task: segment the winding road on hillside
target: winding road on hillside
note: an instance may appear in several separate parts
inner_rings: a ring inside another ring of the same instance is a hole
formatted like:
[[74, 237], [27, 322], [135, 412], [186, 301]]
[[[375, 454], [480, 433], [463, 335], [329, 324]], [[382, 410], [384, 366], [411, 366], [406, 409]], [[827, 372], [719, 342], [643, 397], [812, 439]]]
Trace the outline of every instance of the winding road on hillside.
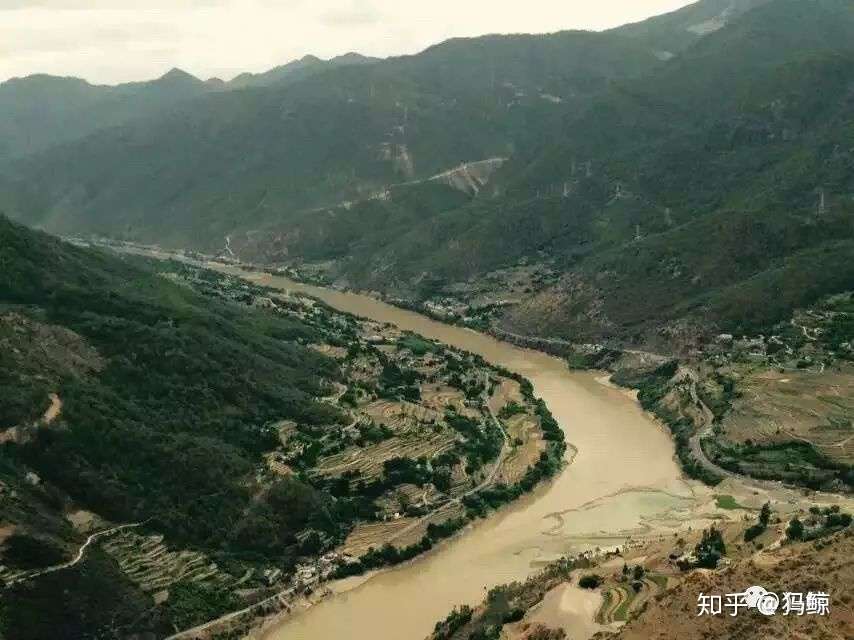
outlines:
[[91, 544], [100, 538], [110, 535], [124, 529], [139, 527], [144, 523], [139, 522], [121, 525], [91, 534], [81, 546], [73, 559], [67, 562], [36, 570], [17, 576], [6, 584], [6, 588], [50, 573], [73, 567], [78, 564], [84, 557], [86, 551]]
[[495, 463], [485, 478], [476, 486], [462, 494], [444, 503], [437, 509], [419, 518], [389, 538], [386, 542], [392, 542], [399, 539], [412, 531], [425, 522], [450, 506], [462, 504], [464, 499], [479, 492], [492, 485], [506, 458], [510, 448], [510, 438], [500, 421], [489, 406], [485, 396], [483, 402], [489, 413], [492, 420], [503, 436], [503, 444]]

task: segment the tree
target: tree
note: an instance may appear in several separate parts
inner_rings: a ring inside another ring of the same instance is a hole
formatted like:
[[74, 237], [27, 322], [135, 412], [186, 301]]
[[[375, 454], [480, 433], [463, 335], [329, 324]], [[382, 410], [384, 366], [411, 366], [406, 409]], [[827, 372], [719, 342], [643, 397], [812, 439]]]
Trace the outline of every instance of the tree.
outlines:
[[791, 520], [789, 525], [786, 531], [786, 535], [789, 540], [802, 540], [804, 536], [804, 526], [802, 522], [796, 517]]
[[749, 542], [760, 536], [765, 531], [770, 520], [771, 511], [770, 507], [770, 503], [766, 502], [762, 508], [759, 516], [758, 523], [748, 528], [744, 534], [744, 541]]
[[716, 569], [721, 556], [722, 558], [726, 553], [726, 549], [722, 534], [713, 526], [703, 532], [701, 541], [695, 546], [695, 552], [697, 559], [697, 567]]
[[767, 527], [770, 520], [771, 511], [770, 507], [770, 503], [766, 502], [763, 506], [760, 513], [759, 518], [759, 522], [763, 527]]

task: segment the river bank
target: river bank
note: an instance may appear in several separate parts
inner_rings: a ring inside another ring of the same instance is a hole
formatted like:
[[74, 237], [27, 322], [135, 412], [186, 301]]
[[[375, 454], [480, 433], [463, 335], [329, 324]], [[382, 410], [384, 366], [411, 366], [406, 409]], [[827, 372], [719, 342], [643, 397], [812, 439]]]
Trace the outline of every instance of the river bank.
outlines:
[[541, 352], [518, 347], [474, 331], [441, 323], [366, 296], [305, 285], [265, 273], [253, 273], [231, 266], [208, 264], [222, 272], [246, 278], [255, 284], [314, 295], [336, 309], [388, 323], [484, 357], [487, 361], [524, 376], [532, 382], [536, 396], [545, 401], [577, 452], [573, 462], [552, 482], [473, 526], [437, 549], [405, 565], [382, 572], [354, 587], [331, 587], [335, 593], [304, 612], [268, 626], [254, 636], [294, 640], [333, 637], [376, 639], [423, 638], [453, 605], [481, 600], [484, 590], [496, 584], [525, 578], [556, 557], [599, 547], [622, 545], [629, 538], [645, 537], [663, 529], [678, 529], [698, 501], [708, 495], [708, 490], [684, 478], [674, 460], [674, 450], [667, 432], [622, 391], [601, 385], [592, 373], [570, 371], [563, 360]]
[[[248, 273], [230, 266], [226, 270], [261, 285], [307, 293], [340, 310], [392, 324], [478, 355], [532, 381], [535, 395], [545, 401], [566, 435], [569, 456], [576, 451], [573, 462], [554, 480], [408, 564], [379, 573], [355, 586], [333, 587], [334, 594], [299, 615], [270, 624], [253, 636], [273, 640], [311, 640], [328, 637], [376, 639], [425, 638], [433, 624], [455, 605], [477, 602], [492, 585], [525, 579], [553, 559], [585, 551], [636, 544], [701, 528], [721, 521], [742, 519], [767, 501], [795, 510], [804, 504], [804, 495], [780, 485], [759, 486], [731, 477], [713, 489], [683, 476], [669, 429], [642, 409], [634, 395], [604, 381], [600, 373], [569, 370], [564, 359], [503, 342], [492, 336], [437, 321], [367, 296], [306, 285], [266, 273]], [[740, 508], [722, 508], [719, 496], [733, 496]], [[839, 501], [837, 496], [824, 494], [812, 500]], [[584, 625], [572, 637], [582, 637], [589, 625]]]
[[[302, 284], [264, 272], [253, 272], [241, 266], [210, 263], [204, 266], [274, 289], [307, 293], [342, 311], [397, 326], [469, 352], [532, 381], [535, 395], [547, 403], [577, 454], [575, 462], [556, 479], [409, 562], [359, 580], [329, 583], [329, 596], [295, 608], [286, 618], [276, 617], [251, 637], [291, 639], [337, 637], [376, 639], [423, 638], [454, 605], [478, 602], [492, 585], [524, 579], [554, 559], [588, 550], [639, 544], [665, 535], [677, 535], [725, 519], [739, 519], [768, 500], [796, 505], [800, 497], [782, 487], [758, 488], [730, 478], [714, 490], [684, 478], [679, 468], [669, 430], [640, 407], [634, 395], [603, 380], [600, 373], [570, 371], [564, 359], [509, 344], [475, 331], [442, 323], [371, 297]], [[719, 506], [718, 493], [739, 503], [737, 511]], [[583, 637], [584, 629], [572, 629], [573, 636]]]

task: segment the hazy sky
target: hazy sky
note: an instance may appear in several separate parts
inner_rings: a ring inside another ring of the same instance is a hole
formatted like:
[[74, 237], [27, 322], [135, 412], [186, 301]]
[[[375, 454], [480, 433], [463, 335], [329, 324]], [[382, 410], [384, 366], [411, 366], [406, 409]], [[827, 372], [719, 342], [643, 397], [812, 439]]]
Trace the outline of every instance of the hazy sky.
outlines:
[[176, 66], [203, 78], [218, 76], [226, 80], [243, 71], [261, 71], [309, 53], [325, 58], [351, 51], [377, 56], [413, 53], [449, 37], [482, 35], [489, 33], [548, 32], [572, 28], [601, 30], [679, 8], [692, 0], [142, 0], [0, 0], [0, 80], [38, 72], [82, 77], [99, 84], [154, 78]]

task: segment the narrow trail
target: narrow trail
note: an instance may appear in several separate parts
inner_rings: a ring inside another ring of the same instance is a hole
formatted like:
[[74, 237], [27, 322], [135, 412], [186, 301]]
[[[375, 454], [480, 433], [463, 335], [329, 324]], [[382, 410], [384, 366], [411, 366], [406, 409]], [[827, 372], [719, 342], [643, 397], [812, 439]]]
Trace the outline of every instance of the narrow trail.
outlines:
[[[799, 324], [794, 318], [790, 320], [790, 324], [794, 327], [800, 329], [805, 339], [814, 342], [817, 340], [817, 336], [809, 334], [810, 330], [805, 325]], [[812, 329], [814, 334], [818, 330]]]
[[574, 343], [562, 339], [554, 338], [549, 338], [537, 336], [529, 336], [518, 334], [498, 328], [494, 327], [491, 329], [497, 337], [504, 339], [510, 339], [510, 341], [517, 341], [525, 343], [538, 344], [546, 344], [554, 346], [567, 347], [572, 347]]
[[[61, 414], [63, 405], [62, 401], [56, 393], [49, 393], [50, 404], [41, 417], [33, 423], [33, 426], [48, 426], [54, 422]], [[21, 431], [25, 428], [21, 426], [13, 426], [6, 429], [0, 427], [0, 443], [9, 441], [16, 442], [21, 436]]]
[[5, 585], [7, 588], [20, 583], [51, 573], [72, 567], [79, 563], [84, 557], [86, 551], [89, 546], [98, 539], [112, 534], [124, 529], [139, 527], [143, 522], [126, 524], [91, 534], [79, 549], [76, 555], [71, 561], [29, 572], [14, 578]]
[[235, 253], [233, 251], [231, 247], [231, 238], [228, 234], [225, 237], [225, 250], [229, 255], [232, 259], [237, 257]]
[[51, 424], [61, 413], [63, 405], [62, 401], [56, 393], [51, 393], [49, 396], [51, 403], [50, 405], [43, 415], [41, 420], [46, 424]]

